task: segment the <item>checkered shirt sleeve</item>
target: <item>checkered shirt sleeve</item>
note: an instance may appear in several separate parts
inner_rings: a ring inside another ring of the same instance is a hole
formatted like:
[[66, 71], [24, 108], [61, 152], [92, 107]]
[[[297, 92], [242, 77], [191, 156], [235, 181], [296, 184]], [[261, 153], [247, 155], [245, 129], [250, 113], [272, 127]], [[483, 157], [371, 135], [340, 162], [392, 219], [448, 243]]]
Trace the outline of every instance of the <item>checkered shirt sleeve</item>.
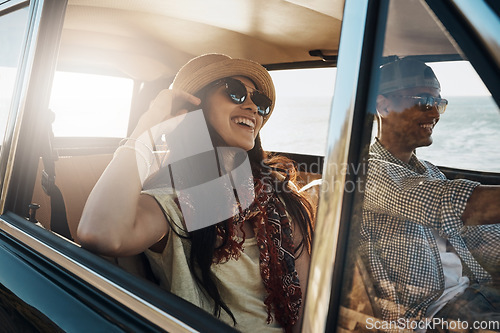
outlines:
[[374, 146], [374, 152], [370, 154], [367, 188], [365, 194], [365, 208], [373, 212], [384, 214], [405, 220], [409, 220], [417, 224], [438, 230], [440, 234], [446, 238], [461, 231], [463, 224], [460, 218], [465, 208], [467, 200], [474, 189], [479, 183], [463, 179], [449, 181], [434, 165], [427, 162], [421, 162], [413, 155], [408, 166], [394, 157], [377, 142]]
[[[472, 228], [464, 226], [461, 217], [469, 197], [479, 183], [466, 180], [447, 180], [437, 167], [427, 162], [419, 160], [413, 155], [408, 165], [394, 157], [377, 141], [371, 147], [367, 182], [364, 200], [360, 245], [360, 254], [372, 277], [378, 295], [384, 320], [396, 320], [401, 317], [416, 319], [424, 318], [427, 307], [440, 296], [444, 288], [444, 277], [439, 253], [432, 230], [437, 230], [443, 238], [448, 239], [472, 273], [471, 277], [479, 281], [484, 281], [492, 278], [476, 260], [473, 255], [486, 255], [490, 263], [498, 260], [499, 254], [498, 246], [500, 239], [499, 225], [487, 228]], [[481, 239], [487, 235], [494, 246], [486, 244]]]

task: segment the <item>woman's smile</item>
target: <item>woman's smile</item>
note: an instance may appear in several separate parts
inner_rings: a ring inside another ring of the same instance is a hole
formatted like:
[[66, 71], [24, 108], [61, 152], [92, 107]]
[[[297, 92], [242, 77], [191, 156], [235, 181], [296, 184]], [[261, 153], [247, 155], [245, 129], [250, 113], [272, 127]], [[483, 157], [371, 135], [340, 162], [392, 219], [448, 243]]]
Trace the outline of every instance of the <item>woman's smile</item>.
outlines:
[[254, 132], [256, 122], [255, 118], [250, 119], [250, 118], [245, 117], [241, 116], [237, 116], [232, 118], [232, 121], [236, 124], [247, 130], [249, 130], [252, 132]]
[[[216, 89], [207, 97], [206, 110], [206, 117], [211, 126], [223, 140], [225, 145], [233, 147], [237, 147], [247, 151], [253, 148], [257, 136], [263, 124], [263, 117], [257, 113], [257, 107], [249, 96], [240, 104], [233, 102], [225, 90], [225, 86], [221, 86]], [[241, 76], [235, 76], [234, 78], [240, 81], [250, 90], [255, 88], [254, 83], [248, 78]]]

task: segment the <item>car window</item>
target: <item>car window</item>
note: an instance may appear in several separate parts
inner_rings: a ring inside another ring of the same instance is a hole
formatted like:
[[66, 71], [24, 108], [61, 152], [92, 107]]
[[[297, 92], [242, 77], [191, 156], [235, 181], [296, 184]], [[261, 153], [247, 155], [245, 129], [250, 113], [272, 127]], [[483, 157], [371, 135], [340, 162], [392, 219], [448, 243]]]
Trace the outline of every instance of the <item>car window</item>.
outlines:
[[53, 124], [53, 132], [56, 137], [125, 137], [127, 132], [134, 83], [132, 79], [126, 78], [82, 73], [62, 72], [55, 73], [50, 103], [50, 108], [55, 114], [55, 120]]
[[[375, 66], [376, 78], [371, 89], [372, 106], [366, 111], [369, 119], [374, 118], [374, 126], [367, 125], [359, 136], [367, 138], [363, 145], [360, 163], [355, 166], [356, 186], [353, 215], [349, 221], [350, 230], [342, 286], [342, 297], [338, 324], [342, 329], [394, 330], [459, 329], [473, 329], [499, 330], [499, 322], [482, 321], [479, 313], [469, 313], [469, 322], [459, 320], [464, 313], [455, 308], [454, 313], [446, 312], [453, 297], [460, 295], [482, 275], [487, 280], [498, 279], [498, 240], [500, 236], [498, 225], [464, 227], [462, 212], [478, 181], [488, 184], [500, 184], [500, 155], [496, 146], [500, 139], [500, 114], [499, 109], [485, 83], [465, 56], [458, 43], [435, 16], [427, 16], [425, 3], [420, 9], [417, 1], [407, 7], [420, 11], [422, 26], [407, 25], [405, 33], [426, 37], [430, 46], [436, 33], [428, 34], [422, 24], [438, 26], [456, 50], [443, 52], [441, 44], [420, 54], [419, 45], [408, 39], [400, 39], [401, 31], [388, 24], [386, 28], [382, 58], [374, 58], [376, 65], [408, 60], [427, 64], [433, 71], [425, 70], [427, 90], [404, 90], [400, 85], [388, 89], [387, 78], [400, 71], [400, 67], [384, 77], [379, 66]], [[439, 114], [437, 105], [443, 106], [444, 101], [434, 96], [432, 109], [416, 104], [436, 92], [432, 71], [441, 84], [440, 97], [448, 101], [445, 113]], [[388, 14], [390, 23], [404, 16], [402, 2], [391, 1]], [[391, 53], [390, 43], [400, 42], [400, 54]], [[416, 147], [415, 156], [409, 147]], [[350, 191], [346, 184], [344, 195]], [[426, 116], [433, 109], [434, 116]], [[448, 168], [461, 170], [451, 172]]]
[[[333, 95], [333, 89], [335, 82], [336, 68], [317, 68], [311, 69], [290, 70], [270, 71], [276, 88], [276, 104], [273, 115], [262, 129], [261, 134], [264, 150], [274, 151], [324, 156], [325, 152], [329, 117]], [[291, 133], [300, 133], [300, 135], [292, 135]]]
[[[40, 27], [40, 35], [34, 35], [33, 44], [41, 49], [36, 55], [34, 69], [47, 68], [49, 73], [27, 69], [27, 75], [32, 74], [34, 83], [28, 81], [30, 100], [35, 101], [34, 107], [26, 108], [21, 134], [17, 138], [19, 142], [14, 160], [21, 177], [12, 177], [11, 189], [9, 200], [16, 203], [8, 206], [8, 212], [13, 211], [22, 226], [28, 225], [29, 235], [34, 241], [28, 244], [19, 241], [25, 250], [39, 258], [51, 260], [50, 267], [44, 266], [52, 281], [56, 280], [53, 273], [54, 266], [71, 274], [60, 292], [67, 297], [78, 294], [80, 299], [84, 299], [89, 309], [98, 311], [101, 318], [108, 319], [108, 313], [100, 309], [102, 302], [102, 307], [110, 308], [109, 312], [123, 312], [133, 316], [138, 308], [149, 315], [145, 319], [155, 318], [154, 323], [176, 319], [168, 316], [149, 304], [150, 299], [158, 303], [157, 299], [164, 298], [159, 288], [154, 289], [153, 285], [139, 282], [124, 274], [122, 279], [118, 279], [112, 268], [108, 268], [104, 261], [98, 261], [99, 257], [93, 258], [88, 251], [72, 244], [63, 244], [64, 238], [54, 236], [49, 230], [56, 232], [56, 220], [67, 224], [73, 237], [85, 200], [102, 171], [112, 157], [111, 153], [101, 154], [101, 150], [78, 146], [74, 149], [59, 149], [59, 146], [46, 141], [49, 136], [45, 127], [45, 120], [50, 119], [47, 108], [47, 92], [37, 93], [52, 86], [49, 108], [56, 114], [52, 129], [56, 137], [125, 137], [129, 123], [129, 116], [134, 85], [134, 80], [118, 77], [102, 76], [85, 73], [56, 72], [52, 80], [56, 57], [60, 60], [58, 67], [72, 69], [81, 65], [78, 61], [82, 58], [88, 58], [86, 52], [95, 48], [99, 56], [106, 52], [99, 52], [98, 44], [106, 44], [107, 39], [99, 40], [101, 36], [114, 37], [109, 31], [102, 31], [98, 25], [86, 24], [83, 29], [77, 25], [88, 22], [93, 15], [101, 18], [98, 6], [92, 9], [90, 2], [69, 2], [66, 22], [70, 22], [62, 33], [60, 53], [56, 55], [59, 38], [60, 16], [50, 17], [57, 1], [37, 2], [30, 3], [44, 13], [43, 19], [34, 16], [32, 22], [40, 21], [45, 24]], [[327, 130], [326, 124], [330, 108], [331, 94], [325, 93], [333, 90], [335, 71], [329, 68], [324, 76], [318, 73], [324, 70], [310, 70], [316, 74], [308, 77], [297, 74], [281, 79], [277, 86], [284, 86], [282, 101], [294, 95], [311, 98], [302, 101], [294, 99], [294, 117], [284, 111], [291, 105], [283, 104], [280, 112], [286, 116], [275, 123], [276, 128], [284, 129], [282, 136], [290, 142], [290, 131], [309, 134], [307, 139], [292, 142], [287, 146], [282, 145], [284, 141], [274, 140], [275, 146], [265, 148], [271, 150], [323, 155]], [[131, 7], [123, 11], [124, 19], [116, 17], [125, 24], [122, 32], [119, 25], [115, 26], [115, 17], [111, 21], [104, 19], [106, 28], [112, 25], [116, 40], [112, 40], [113, 56], [121, 54], [129, 55], [140, 49], [143, 44], [134, 45], [121, 49], [122, 45], [136, 37], [141, 28], [133, 25], [135, 18], [133, 10], [137, 3], [130, 3]], [[178, 68], [183, 57], [192, 52], [168, 45], [166, 39], [152, 37], [144, 43], [156, 46], [150, 50], [159, 60], [163, 56], [159, 51], [167, 50], [172, 53], [171, 62], [166, 61], [173, 69]], [[133, 264], [125, 270], [156, 282], [149, 271], [143, 273], [141, 263], [151, 269], [143, 256], [138, 258], [105, 258], [121, 267], [127, 266], [120, 259], [138, 259], [140, 267], [136, 268]], [[75, 292], [70, 288], [74, 278], [82, 287], [96, 290], [106, 296], [105, 301]], [[166, 298], [174, 309], [175, 317], [182, 317], [186, 313], [197, 313], [195, 308], [183, 307], [180, 299]], [[284, 120], [305, 124], [313, 121], [316, 125], [308, 129], [303, 126], [290, 128], [290, 123]], [[132, 284], [149, 286], [149, 293], [138, 293]], [[215, 325], [198, 313], [198, 321], [209, 327]], [[109, 318], [119, 328], [128, 329], [127, 323]], [[63, 298], [52, 295], [53, 303], [70, 304]], [[75, 12], [75, 6], [87, 9], [80, 15]], [[292, 87], [282, 84], [287, 81], [301, 83]], [[152, 34], [150, 29], [156, 24], [151, 24], [145, 33], [149, 38]], [[170, 79], [169, 70], [158, 74]], [[101, 59], [94, 59], [96, 67], [102, 63]], [[35, 104], [39, 100], [41, 94], [44, 98], [44, 103]], [[60, 261], [53, 260], [62, 254], [65, 258]], [[195, 49], [192, 54], [201, 54], [201, 49]], [[48, 37], [54, 37], [50, 43], [44, 43]], [[76, 54], [76, 62], [67, 61]], [[82, 48], [71, 48], [81, 42]], [[103, 12], [113, 12], [108, 8], [103, 8]], [[132, 328], [131, 331], [150, 331]], [[279, 58], [275, 61], [285, 61], [285, 57]], [[185, 39], [188, 44], [198, 44]], [[101, 281], [113, 282], [111, 286]], [[165, 326], [168, 331], [178, 331]], [[65, 208], [56, 207], [57, 202]], [[334, 45], [336, 39], [329, 38]], [[131, 60], [142, 60], [140, 56]], [[307, 59], [307, 52], [301, 52]], [[313, 85], [313, 91], [306, 91]], [[19, 189], [24, 195], [17, 195]], [[161, 16], [155, 12], [151, 16]], [[317, 59], [307, 61], [322, 62]], [[123, 298], [123, 293], [131, 296]], [[82, 142], [77, 139], [69, 142]], [[33, 306], [39, 307], [40, 301]], [[63, 7], [66, 2], [59, 2]], [[39, 247], [32, 247], [33, 242]], [[94, 275], [94, 268], [99, 273]], [[163, 310], [167, 308], [162, 302]], [[265, 324], [266, 316], [261, 322]], [[8, 27], [7, 34], [12, 32]], [[54, 173], [58, 176], [55, 182]], [[282, 216], [285, 222], [288, 217]], [[27, 186], [23, 186], [26, 179]]]
[[[131, 99], [134, 88], [134, 81], [130, 79], [81, 73], [58, 71], [54, 77], [49, 108], [55, 113], [55, 120], [52, 126], [55, 137], [84, 137], [88, 138], [105, 137], [126, 137], [131, 105]], [[271, 146], [264, 146], [266, 150], [301, 153], [315, 155], [324, 155], [328, 118], [335, 76], [335, 68], [279, 71], [273, 74], [277, 89], [278, 103], [269, 124], [271, 138], [263, 138], [264, 142], [271, 141]], [[85, 201], [100, 175], [112, 157], [111, 153], [86, 155], [86, 149], [80, 149], [77, 156], [71, 154], [77, 151], [60, 149], [59, 158], [55, 163], [58, 185], [65, 201], [67, 218], [70, 234], [74, 237], [82, 212]], [[37, 218], [44, 227], [50, 228], [52, 215], [49, 209], [50, 205], [41, 185], [41, 179], [36, 179], [33, 200], [41, 205], [37, 212]], [[117, 260], [118, 265], [129, 272], [154, 280], [152, 276], [144, 273], [150, 268], [149, 263], [145, 263], [145, 257], [137, 257], [129, 258], [133, 264], [128, 266], [126, 260]], [[289, 136], [292, 131], [302, 134], [299, 136]], [[278, 121], [274, 121], [274, 115], [279, 115]], [[288, 84], [296, 81], [299, 84]]]
[[446, 111], [440, 118], [439, 122], [436, 126], [433, 135], [434, 141], [431, 146], [418, 149], [417, 153], [419, 157], [431, 161], [436, 165], [476, 171], [500, 172], [500, 155], [496, 146], [500, 139], [500, 111], [487, 89], [476, 72], [468, 61], [459, 61], [457, 62], [429, 63], [441, 82], [442, 88], [441, 95], [449, 101]]
[[29, 10], [28, 6], [5, 14], [0, 13], [0, 44], [2, 45], [0, 48], [0, 142], [3, 141], [4, 134], [6, 126], [15, 85], [21, 53], [23, 51], [24, 39]]
[[[433, 142], [430, 146], [418, 148], [416, 152], [419, 158], [430, 161], [434, 164], [443, 167], [485, 172], [500, 172], [500, 155], [495, 147], [496, 142], [500, 142], [500, 110], [486, 87], [469, 61], [426, 62], [437, 74], [442, 86], [441, 96], [449, 101], [445, 112], [440, 118], [433, 130]], [[371, 136], [376, 137], [376, 121]]]

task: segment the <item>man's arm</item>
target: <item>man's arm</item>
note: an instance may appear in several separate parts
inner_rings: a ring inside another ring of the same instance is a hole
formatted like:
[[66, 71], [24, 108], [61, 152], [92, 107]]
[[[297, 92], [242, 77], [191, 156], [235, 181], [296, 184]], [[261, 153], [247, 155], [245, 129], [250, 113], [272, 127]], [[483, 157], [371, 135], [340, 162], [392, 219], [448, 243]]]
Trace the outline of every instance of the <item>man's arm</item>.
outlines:
[[442, 176], [442, 178], [419, 174], [402, 166], [382, 160], [373, 159], [369, 164], [368, 177], [364, 200], [364, 208], [375, 213], [382, 214], [429, 227], [435, 230], [460, 230], [464, 224], [460, 218], [466, 206], [467, 201], [475, 188], [481, 184], [461, 179], [451, 181]]
[[481, 185], [476, 187], [469, 198], [465, 209], [462, 215], [462, 219], [465, 225], [474, 225], [493, 224], [500, 223], [500, 186], [495, 186]]

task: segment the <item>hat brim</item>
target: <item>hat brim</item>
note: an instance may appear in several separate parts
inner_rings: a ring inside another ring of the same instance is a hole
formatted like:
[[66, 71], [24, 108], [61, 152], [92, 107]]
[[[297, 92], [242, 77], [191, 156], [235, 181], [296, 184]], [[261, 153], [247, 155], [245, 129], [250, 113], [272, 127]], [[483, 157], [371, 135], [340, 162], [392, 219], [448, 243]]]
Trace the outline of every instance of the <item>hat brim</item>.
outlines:
[[[275, 102], [275, 91], [273, 82], [271, 76], [265, 68], [259, 64], [250, 60], [240, 59], [233, 59], [228, 57], [223, 60], [210, 63], [189, 73], [183, 73], [182, 78], [177, 76], [172, 84], [172, 88], [182, 90], [192, 94], [196, 93], [209, 84], [215, 81], [226, 77], [239, 76], [243, 76], [247, 77], [253, 81], [258, 89], [271, 99], [272, 103], [271, 108], [271, 114], [274, 108]], [[268, 115], [264, 122], [270, 117]], [[180, 75], [183, 69], [179, 70]]]

